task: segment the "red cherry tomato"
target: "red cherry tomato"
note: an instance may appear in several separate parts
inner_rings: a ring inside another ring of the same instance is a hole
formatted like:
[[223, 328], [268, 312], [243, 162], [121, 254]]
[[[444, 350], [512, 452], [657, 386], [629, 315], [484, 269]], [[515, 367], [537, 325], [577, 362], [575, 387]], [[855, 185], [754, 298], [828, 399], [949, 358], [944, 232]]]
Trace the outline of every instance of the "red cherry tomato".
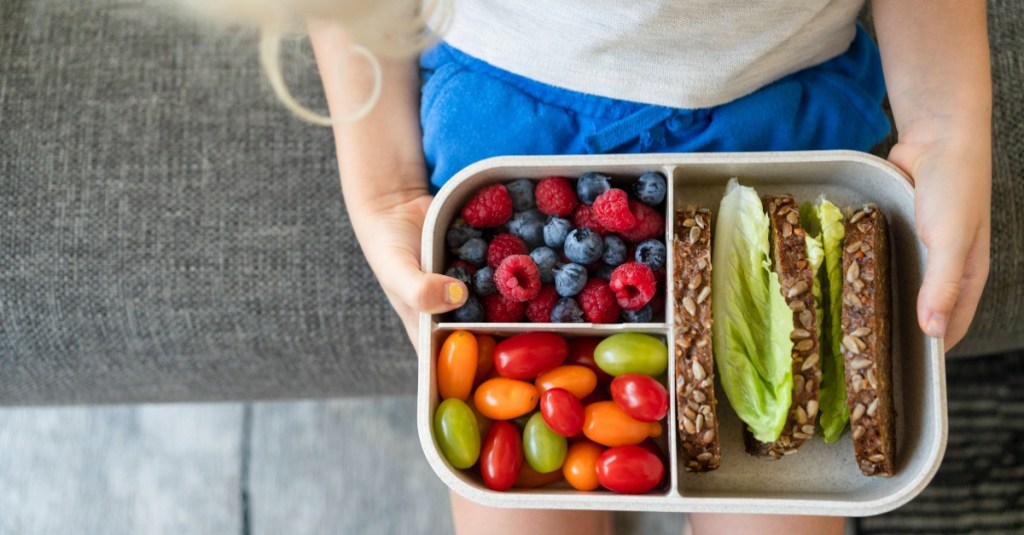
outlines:
[[568, 345], [562, 337], [556, 334], [540, 332], [533, 332], [515, 335], [497, 344], [494, 350], [494, 367], [504, 377], [515, 379], [533, 379], [545, 372], [559, 366], [565, 359], [568, 353]]
[[492, 424], [485, 440], [479, 461], [481, 476], [486, 486], [492, 490], [503, 491], [511, 487], [515, 483], [523, 463], [522, 443], [518, 428], [514, 424], [504, 421], [497, 421]]
[[644, 422], [653, 422], [658, 421], [665, 417], [669, 408], [669, 394], [665, 387], [649, 376], [633, 373], [627, 373], [617, 377], [611, 382], [610, 389], [612, 398], [621, 409], [635, 419]]
[[600, 455], [597, 464], [597, 480], [604, 487], [615, 492], [626, 494], [640, 494], [648, 492], [654, 488], [661, 482], [664, 472], [664, 466], [661, 460], [657, 456], [641, 446], [630, 445], [610, 448]]
[[585, 419], [583, 404], [570, 392], [561, 388], [553, 388], [544, 392], [540, 401], [540, 410], [546, 424], [555, 432], [564, 437], [570, 437], [579, 434], [583, 427]]
[[561, 470], [557, 470], [547, 473], [540, 473], [533, 469], [528, 463], [524, 462], [514, 485], [516, 488], [534, 488], [547, 485], [563, 479], [563, 474]]
[[569, 352], [564, 364], [573, 364], [585, 366], [594, 371], [597, 376], [598, 384], [607, 384], [614, 378], [602, 370], [598, 367], [594, 359], [594, 351], [597, 346], [603, 339], [591, 337], [581, 337], [579, 338], [571, 338], [568, 343], [569, 347]]

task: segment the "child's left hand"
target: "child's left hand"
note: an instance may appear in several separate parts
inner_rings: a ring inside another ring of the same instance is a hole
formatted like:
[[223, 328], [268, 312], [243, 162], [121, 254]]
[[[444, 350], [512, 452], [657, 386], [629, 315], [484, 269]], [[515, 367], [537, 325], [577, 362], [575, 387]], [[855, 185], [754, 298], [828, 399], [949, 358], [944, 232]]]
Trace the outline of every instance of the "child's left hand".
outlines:
[[889, 160], [913, 177], [916, 189], [915, 223], [918, 234], [928, 249], [927, 266], [917, 305], [919, 324], [927, 335], [943, 338], [947, 350], [963, 339], [975, 314], [989, 270], [990, 232], [991, 163], [990, 146], [968, 136], [958, 137], [954, 128], [940, 130], [936, 127], [903, 133], [889, 155]]

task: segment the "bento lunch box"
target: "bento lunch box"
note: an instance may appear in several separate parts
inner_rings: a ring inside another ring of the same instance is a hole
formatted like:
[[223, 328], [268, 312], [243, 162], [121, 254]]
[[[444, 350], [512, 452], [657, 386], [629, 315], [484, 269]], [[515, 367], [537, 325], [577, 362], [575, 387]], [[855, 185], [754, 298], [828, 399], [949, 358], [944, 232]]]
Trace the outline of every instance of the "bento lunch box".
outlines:
[[[893, 303], [892, 357], [897, 439], [896, 474], [888, 478], [863, 476], [856, 463], [849, 431], [834, 445], [813, 438], [795, 454], [771, 461], [744, 453], [741, 422], [732, 410], [720, 386], [716, 384], [722, 465], [715, 471], [698, 474], [683, 471], [677, 428], [672, 294], [668, 293], [664, 317], [654, 317], [655, 324], [451, 323], [439, 315], [419, 315], [417, 421], [420, 442], [429, 464], [449, 488], [472, 501], [495, 507], [558, 509], [589, 509], [680, 512], [755, 513], [869, 516], [895, 509], [920, 493], [936, 473], [947, 445], [947, 418], [944, 355], [941, 340], [926, 337], [919, 329], [914, 305], [924, 272], [926, 249], [914, 232], [914, 198], [912, 182], [894, 166], [874, 156], [854, 151], [810, 151], [806, 152], [721, 153], [508, 157], [491, 158], [467, 167], [445, 185], [431, 204], [423, 229], [422, 266], [426, 272], [444, 273], [446, 267], [445, 232], [463, 205], [481, 186], [523, 178], [538, 180], [554, 175], [574, 178], [593, 170], [624, 184], [646, 171], [660, 171], [668, 178], [665, 242], [671, 248], [674, 211], [690, 204], [711, 209], [714, 218], [729, 179], [736, 176], [743, 185], [754, 186], [760, 194], [792, 194], [799, 202], [812, 201], [821, 194], [841, 208], [873, 202], [886, 214], [890, 225]], [[441, 454], [431, 423], [439, 401], [435, 371], [438, 351], [446, 336], [457, 329], [503, 336], [532, 331], [548, 331], [567, 336], [607, 336], [623, 332], [640, 332], [662, 337], [669, 350], [668, 388], [672, 402], [660, 443], [668, 457], [668, 487], [641, 495], [622, 495], [604, 491], [580, 492], [563, 482], [547, 487], [499, 492], [488, 489], [475, 471], [452, 468]], [[666, 279], [657, 282], [672, 292], [673, 257], [670, 253]]]

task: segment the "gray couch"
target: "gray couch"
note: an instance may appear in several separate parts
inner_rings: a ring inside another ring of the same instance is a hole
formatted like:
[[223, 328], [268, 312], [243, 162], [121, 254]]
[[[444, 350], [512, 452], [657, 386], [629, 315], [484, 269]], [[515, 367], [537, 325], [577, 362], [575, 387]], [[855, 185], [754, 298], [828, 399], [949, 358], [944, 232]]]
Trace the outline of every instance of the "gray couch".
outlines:
[[[273, 98], [261, 76], [253, 34], [221, 31], [167, 15], [162, 4], [113, 1], [7, 0], [0, 3], [0, 404], [35, 404], [316, 397], [413, 392], [417, 361], [354, 239], [339, 190], [331, 133], [297, 120]], [[1007, 0], [991, 2], [995, 111], [992, 273], [975, 324], [956, 354], [977, 355], [1024, 347], [1024, 107], [1019, 94], [1024, 76], [1024, 10]], [[321, 107], [322, 96], [309, 49], [299, 41], [285, 47], [286, 76], [301, 100]]]

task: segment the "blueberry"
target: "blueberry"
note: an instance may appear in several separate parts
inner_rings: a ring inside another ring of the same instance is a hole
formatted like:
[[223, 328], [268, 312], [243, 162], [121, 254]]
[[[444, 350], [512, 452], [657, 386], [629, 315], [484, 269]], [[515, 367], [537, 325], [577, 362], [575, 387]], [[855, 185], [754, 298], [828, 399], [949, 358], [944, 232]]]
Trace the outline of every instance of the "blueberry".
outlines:
[[601, 258], [603, 251], [603, 239], [598, 233], [586, 228], [579, 228], [571, 230], [564, 243], [564, 253], [569, 260], [576, 263], [586, 265], [594, 262]]
[[652, 271], [656, 271], [664, 267], [666, 263], [667, 253], [666, 247], [660, 240], [654, 239], [648, 239], [640, 243], [637, 247], [635, 252], [634, 259], [638, 262], [648, 265]]
[[554, 268], [554, 279], [556, 291], [560, 296], [567, 297], [577, 295], [587, 283], [587, 272], [585, 267], [578, 264], [570, 263]]
[[540, 271], [540, 279], [543, 284], [550, 284], [554, 279], [553, 269], [558, 262], [558, 257], [554, 250], [545, 246], [541, 246], [530, 252], [530, 257], [533, 259]]
[[611, 274], [616, 267], [606, 264], [601, 263], [597, 268], [593, 270], [592, 274], [592, 278], [598, 278], [603, 279], [606, 281], [610, 281], [611, 277]]
[[466, 285], [467, 289], [471, 287], [472, 282], [472, 278], [466, 269], [460, 266], [449, 268], [445, 273], [446, 276], [452, 277], [457, 279], [461, 281]]
[[482, 238], [471, 238], [455, 251], [459, 258], [477, 266], [481, 265], [486, 261], [486, 257], [488, 245]]
[[493, 278], [494, 274], [494, 269], [488, 266], [486, 266], [477, 270], [473, 277], [473, 290], [477, 295], [482, 297], [493, 294], [497, 291]]
[[566, 219], [557, 217], [551, 217], [544, 226], [543, 231], [544, 241], [547, 246], [554, 248], [561, 248], [563, 245], [568, 234], [572, 228], [572, 222]]
[[514, 211], [525, 211], [535, 207], [534, 186], [533, 181], [526, 179], [520, 179], [505, 185], [511, 198]]
[[544, 245], [544, 238], [543, 229], [547, 216], [538, 210], [534, 209], [515, 213], [513, 217], [507, 222], [509, 232], [521, 238], [530, 249]]
[[598, 173], [589, 172], [582, 175], [577, 182], [577, 195], [580, 201], [587, 205], [592, 205], [597, 197], [601, 194], [609, 190], [611, 186], [609, 177]]
[[447, 246], [451, 249], [457, 249], [462, 246], [465, 242], [473, 238], [479, 238], [483, 235], [480, 230], [468, 226], [464, 220], [460, 218], [451, 225], [446, 234], [446, 240]]
[[554, 323], [584, 323], [584, 312], [574, 298], [568, 297], [562, 297], [555, 305], [552, 311], [550, 320]]
[[634, 185], [634, 191], [638, 199], [642, 202], [651, 206], [655, 206], [661, 203], [666, 196], [667, 188], [665, 177], [660, 173], [651, 171], [643, 174]]
[[628, 250], [625, 241], [617, 235], [610, 234], [604, 237], [604, 250], [602, 255], [602, 259], [604, 263], [610, 266], [617, 266], [627, 261], [628, 257]]
[[648, 304], [636, 311], [622, 310], [622, 317], [625, 323], [647, 323], [651, 321], [653, 316], [653, 308]]
[[454, 311], [455, 320], [459, 322], [481, 322], [485, 321], [485, 313], [483, 307], [475, 296], [468, 296], [466, 303]]

